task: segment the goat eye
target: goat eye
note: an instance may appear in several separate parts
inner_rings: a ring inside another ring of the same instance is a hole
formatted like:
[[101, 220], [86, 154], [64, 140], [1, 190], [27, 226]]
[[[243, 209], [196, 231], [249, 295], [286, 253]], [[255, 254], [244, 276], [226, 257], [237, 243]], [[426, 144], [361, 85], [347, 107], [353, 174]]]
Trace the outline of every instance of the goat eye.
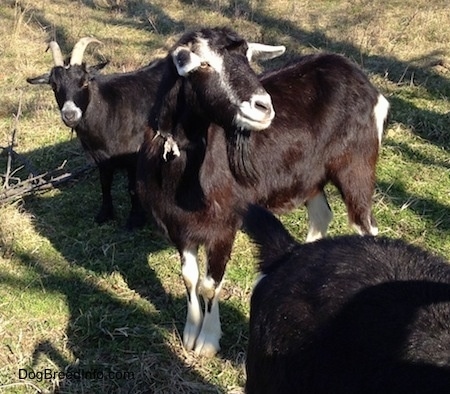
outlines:
[[202, 69], [206, 69], [210, 67], [210, 64], [207, 62], [201, 62], [200, 67]]

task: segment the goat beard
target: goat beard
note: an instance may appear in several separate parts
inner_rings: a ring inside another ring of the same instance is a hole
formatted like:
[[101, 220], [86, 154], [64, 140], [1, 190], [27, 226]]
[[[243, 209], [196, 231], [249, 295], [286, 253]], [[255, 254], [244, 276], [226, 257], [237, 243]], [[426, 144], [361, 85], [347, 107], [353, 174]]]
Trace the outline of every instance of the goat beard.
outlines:
[[258, 181], [259, 175], [253, 164], [255, 158], [252, 158], [250, 140], [250, 131], [243, 129], [234, 129], [227, 137], [227, 154], [231, 172], [239, 183], [246, 186], [254, 186]]

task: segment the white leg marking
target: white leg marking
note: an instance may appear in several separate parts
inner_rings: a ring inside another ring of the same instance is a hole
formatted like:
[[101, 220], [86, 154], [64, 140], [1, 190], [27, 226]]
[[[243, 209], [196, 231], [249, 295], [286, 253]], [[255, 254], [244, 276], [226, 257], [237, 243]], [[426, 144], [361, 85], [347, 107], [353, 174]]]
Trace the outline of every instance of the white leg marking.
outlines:
[[327, 232], [328, 226], [332, 219], [333, 215], [328, 204], [325, 194], [321, 192], [312, 199], [307, 202], [306, 205], [308, 213], [309, 223], [309, 228], [306, 240], [306, 242], [312, 242], [318, 239], [325, 237]]
[[220, 346], [219, 342], [222, 335], [219, 311], [219, 299], [222, 286], [222, 281], [216, 288], [214, 280], [210, 277], [206, 277], [202, 283], [202, 292], [205, 305], [205, 313], [202, 327], [199, 335], [198, 335], [195, 347], [195, 353], [202, 356], [211, 357], [215, 355], [220, 350]]
[[[378, 231], [378, 227], [370, 225], [370, 235], [374, 236], [378, 235], [379, 229]], [[352, 226], [358, 233], [360, 235], [366, 235], [362, 229], [359, 225], [353, 223]], [[368, 223], [371, 223], [371, 219], [370, 214], [368, 218]]]
[[386, 98], [382, 95], [380, 93], [377, 103], [374, 108], [374, 115], [378, 132], [379, 145], [380, 144], [381, 145], [384, 129], [384, 124], [387, 118], [389, 110], [390, 105]]
[[187, 350], [191, 350], [194, 348], [195, 342], [201, 328], [203, 320], [203, 316], [200, 301], [197, 292], [197, 288], [199, 277], [199, 273], [197, 259], [197, 251], [187, 250], [182, 252], [182, 274], [188, 294], [187, 301], [187, 313], [186, 322], [183, 334], [183, 342], [184, 346]]

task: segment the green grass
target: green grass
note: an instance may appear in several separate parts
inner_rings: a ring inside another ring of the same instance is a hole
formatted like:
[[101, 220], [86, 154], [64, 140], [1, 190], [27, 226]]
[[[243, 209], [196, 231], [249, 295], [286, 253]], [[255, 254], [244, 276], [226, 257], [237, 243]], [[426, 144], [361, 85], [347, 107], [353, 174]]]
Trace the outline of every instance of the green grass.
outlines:
[[[26, 78], [44, 73], [51, 67], [51, 55], [45, 52], [47, 40], [56, 38], [67, 55], [78, 38], [89, 34], [101, 40], [104, 45], [88, 48], [84, 59], [90, 64], [107, 59], [111, 61], [104, 72], [130, 71], [164, 55], [169, 45], [185, 30], [201, 26], [229, 25], [251, 40], [287, 45], [287, 55], [258, 68], [274, 67], [292, 56], [325, 50], [342, 53], [360, 64], [392, 104], [392, 117], [379, 157], [374, 210], [381, 234], [404, 239], [450, 258], [450, 134], [450, 12], [447, 1], [393, 1], [193, 0], [72, 0], [7, 0], [0, 5], [0, 146], [7, 146], [15, 129], [15, 148], [39, 173], [64, 165], [69, 171], [87, 163], [77, 140], [61, 122], [52, 92], [47, 87], [27, 85]], [[113, 188], [117, 203], [117, 222], [97, 227], [92, 220], [100, 202], [99, 180], [94, 170], [71, 184], [0, 206], [0, 392], [15, 393], [40, 392], [242, 393], [250, 295], [255, 275], [253, 250], [245, 234], [238, 235], [227, 272], [221, 305], [223, 331], [222, 352], [214, 359], [200, 359], [183, 350], [180, 338], [185, 318], [185, 294], [177, 252], [151, 225], [131, 235], [121, 230], [129, 208], [123, 177]], [[335, 189], [326, 188], [335, 216], [329, 235], [349, 233], [344, 207]], [[301, 208], [281, 219], [297, 238], [304, 239], [307, 228], [305, 209]], [[19, 378], [19, 371], [79, 372], [78, 378]], [[19, 168], [22, 163], [12, 163], [18, 177], [26, 179], [30, 168]], [[0, 153], [0, 174], [6, 172], [6, 153]], [[88, 373], [102, 372], [104, 377], [89, 378]]]

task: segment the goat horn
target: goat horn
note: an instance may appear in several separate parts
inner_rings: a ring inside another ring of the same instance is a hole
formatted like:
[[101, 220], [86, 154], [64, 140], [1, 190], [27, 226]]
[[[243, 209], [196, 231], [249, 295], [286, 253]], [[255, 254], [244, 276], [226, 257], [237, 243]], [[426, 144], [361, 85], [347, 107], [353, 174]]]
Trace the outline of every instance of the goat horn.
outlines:
[[89, 43], [95, 42], [101, 44], [101, 41], [91, 37], [83, 37], [76, 43], [73, 49], [70, 60], [70, 65], [81, 65], [82, 63], [83, 55], [86, 48]]
[[54, 63], [55, 66], [59, 66], [63, 67], [64, 66], [64, 62], [61, 50], [57, 42], [56, 41], [53, 41], [49, 42], [47, 50], [49, 49], [51, 50]]

